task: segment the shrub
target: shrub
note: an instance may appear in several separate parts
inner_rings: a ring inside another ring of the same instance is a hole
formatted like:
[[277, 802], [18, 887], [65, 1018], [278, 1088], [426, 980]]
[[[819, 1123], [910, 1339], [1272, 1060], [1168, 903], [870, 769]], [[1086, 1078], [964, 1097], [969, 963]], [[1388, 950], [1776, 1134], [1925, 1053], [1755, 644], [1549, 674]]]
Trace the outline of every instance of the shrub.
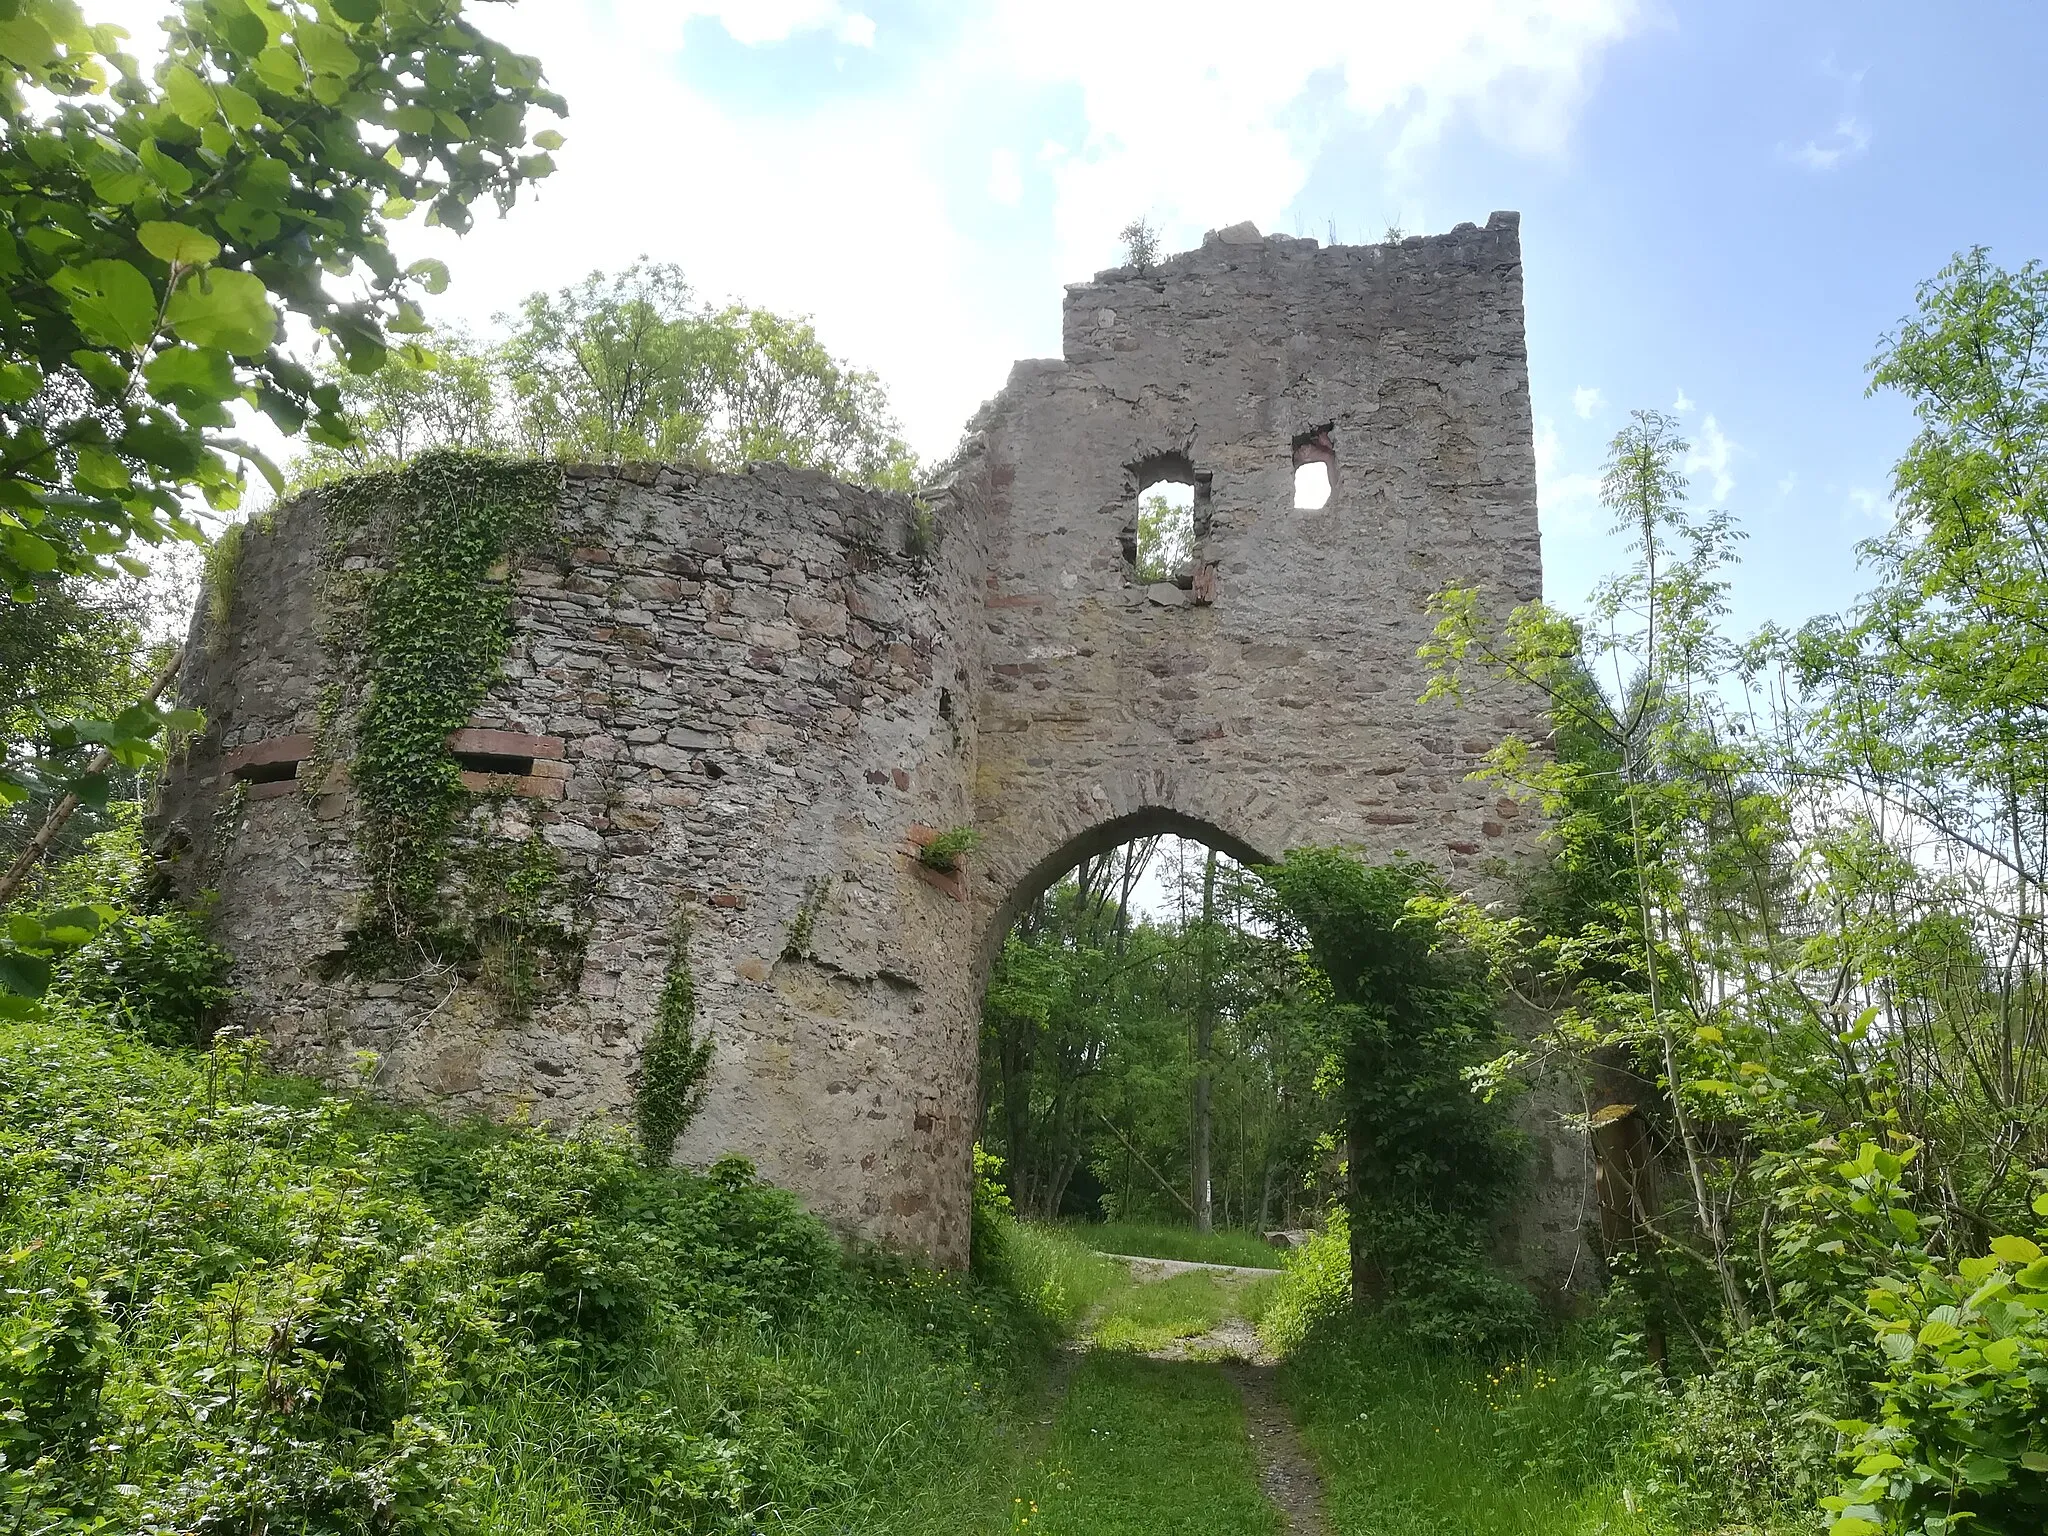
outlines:
[[1352, 1304], [1349, 1226], [1343, 1211], [1334, 1210], [1324, 1228], [1311, 1234], [1305, 1243], [1287, 1253], [1282, 1276], [1258, 1324], [1259, 1338], [1269, 1353], [1284, 1357], [1294, 1354], [1313, 1332], [1348, 1315]]
[[[1830, 1536], [1952, 1536], [1959, 1531], [2014, 1536], [2048, 1529], [2048, 1258], [2035, 1240], [2012, 1234], [1993, 1238], [1986, 1254], [1941, 1263], [1927, 1249], [1932, 1223], [1912, 1212], [1899, 1179], [1911, 1157], [1868, 1144], [1836, 1170], [1845, 1194], [1842, 1245], [1896, 1256], [1874, 1279], [1860, 1310], [1884, 1362], [1873, 1392], [1878, 1405], [1872, 1421], [1841, 1421], [1854, 1474], [1824, 1505], [1835, 1514]], [[2048, 1218], [2048, 1192], [2035, 1198], [2034, 1211]]]
[[152, 913], [128, 912], [117, 916], [59, 967], [56, 988], [80, 1003], [101, 1008], [149, 1043], [166, 1046], [202, 1044], [209, 1036], [231, 995], [227, 981], [232, 958], [181, 911]]
[[847, 1260], [817, 1221], [735, 1159], [704, 1172], [644, 1168], [622, 1134], [558, 1139], [535, 1127], [452, 1126], [257, 1072], [254, 1046], [224, 1037], [205, 1055], [157, 1049], [107, 1025], [107, 1012], [58, 999], [44, 1021], [0, 1025], [0, 1335], [0, 1531], [288, 1531], [297, 1536], [431, 1536], [467, 1528], [584, 1530], [578, 1513], [617, 1536], [680, 1528], [720, 1535], [793, 1528], [870, 1529], [960, 1529], [1004, 1464], [995, 1411], [1042, 1357], [1043, 1325], [1001, 1288], [877, 1255]]

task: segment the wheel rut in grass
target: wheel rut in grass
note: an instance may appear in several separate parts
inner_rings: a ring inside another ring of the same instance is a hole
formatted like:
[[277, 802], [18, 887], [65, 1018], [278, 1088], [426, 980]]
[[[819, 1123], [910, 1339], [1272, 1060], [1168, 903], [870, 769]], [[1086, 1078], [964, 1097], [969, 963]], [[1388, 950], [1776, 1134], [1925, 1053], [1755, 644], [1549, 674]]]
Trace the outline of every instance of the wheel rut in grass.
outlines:
[[1281, 1511], [1293, 1536], [1327, 1536], [1320, 1477], [1275, 1390], [1274, 1369], [1270, 1364], [1238, 1359], [1219, 1362], [1220, 1368], [1232, 1380], [1245, 1404], [1250, 1436], [1259, 1461], [1262, 1488], [1270, 1501]]

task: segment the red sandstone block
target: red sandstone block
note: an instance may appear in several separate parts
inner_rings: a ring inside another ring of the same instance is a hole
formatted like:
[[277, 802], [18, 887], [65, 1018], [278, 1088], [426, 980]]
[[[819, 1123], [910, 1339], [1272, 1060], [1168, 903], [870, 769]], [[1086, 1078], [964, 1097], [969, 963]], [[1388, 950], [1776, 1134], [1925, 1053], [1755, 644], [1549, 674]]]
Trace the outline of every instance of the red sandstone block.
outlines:
[[466, 727], [450, 733], [447, 742], [451, 752], [540, 759], [560, 759], [563, 755], [563, 743], [560, 737], [545, 736], [488, 728]]
[[314, 740], [310, 735], [296, 734], [262, 741], [231, 750], [223, 759], [223, 768], [230, 776], [247, 767], [304, 760], [314, 751]]

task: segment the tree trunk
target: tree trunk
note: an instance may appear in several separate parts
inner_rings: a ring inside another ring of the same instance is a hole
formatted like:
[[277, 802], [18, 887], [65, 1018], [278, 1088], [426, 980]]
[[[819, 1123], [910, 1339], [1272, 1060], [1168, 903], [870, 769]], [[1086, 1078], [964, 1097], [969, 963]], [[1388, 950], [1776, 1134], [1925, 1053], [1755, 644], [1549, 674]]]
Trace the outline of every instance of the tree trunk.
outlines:
[[1202, 907], [1202, 940], [1199, 950], [1199, 976], [1195, 1046], [1196, 1062], [1191, 1157], [1195, 1227], [1200, 1233], [1213, 1231], [1213, 1210], [1211, 1184], [1211, 1132], [1212, 1054], [1214, 1019], [1214, 937], [1213, 928], [1216, 852], [1210, 849], [1205, 860]]

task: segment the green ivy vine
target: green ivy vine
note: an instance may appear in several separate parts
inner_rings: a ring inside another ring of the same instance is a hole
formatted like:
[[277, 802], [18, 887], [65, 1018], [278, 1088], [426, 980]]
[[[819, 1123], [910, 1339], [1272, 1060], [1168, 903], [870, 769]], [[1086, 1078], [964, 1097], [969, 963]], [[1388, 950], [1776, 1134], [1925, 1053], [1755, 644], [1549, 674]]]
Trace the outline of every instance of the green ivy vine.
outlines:
[[[322, 492], [332, 535], [332, 587], [352, 622], [330, 628], [330, 646], [352, 648], [355, 692], [351, 778], [356, 795], [359, 844], [370, 887], [349, 954], [350, 969], [384, 973], [418, 958], [476, 960], [510, 925], [530, 935], [541, 900], [530, 888], [510, 918], [501, 908], [465, 917], [445, 893], [451, 850], [470, 802], [445, 738], [468, 722], [498, 674], [511, 634], [510, 558], [548, 542], [562, 475], [557, 465], [438, 450], [396, 469], [341, 479]], [[554, 852], [536, 839], [522, 856], [527, 885], [553, 878]], [[361, 553], [373, 563], [368, 572], [341, 571], [343, 558]], [[516, 959], [509, 989], [516, 1002], [529, 993]], [[333, 714], [323, 703], [323, 744]]]
[[669, 953], [654, 1026], [643, 1053], [635, 1112], [643, 1159], [651, 1168], [668, 1165], [676, 1142], [702, 1105], [713, 1041], [697, 1037], [695, 984], [687, 950], [691, 931], [687, 909], [679, 908], [671, 929]]

